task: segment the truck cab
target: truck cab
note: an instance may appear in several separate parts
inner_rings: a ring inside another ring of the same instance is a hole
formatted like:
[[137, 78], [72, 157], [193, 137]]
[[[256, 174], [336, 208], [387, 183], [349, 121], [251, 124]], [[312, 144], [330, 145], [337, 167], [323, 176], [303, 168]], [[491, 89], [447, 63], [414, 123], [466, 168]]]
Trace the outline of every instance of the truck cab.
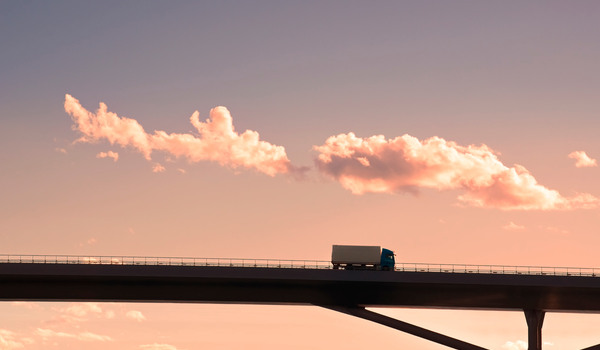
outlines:
[[380, 265], [382, 270], [391, 271], [395, 270], [395, 256], [394, 252], [388, 249], [384, 248], [382, 248]]

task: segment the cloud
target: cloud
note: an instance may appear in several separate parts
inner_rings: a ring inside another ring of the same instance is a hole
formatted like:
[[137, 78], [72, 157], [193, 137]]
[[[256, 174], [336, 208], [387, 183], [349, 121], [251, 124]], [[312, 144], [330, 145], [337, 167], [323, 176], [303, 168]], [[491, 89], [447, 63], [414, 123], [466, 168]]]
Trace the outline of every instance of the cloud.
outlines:
[[528, 343], [524, 341], [518, 340], [515, 342], [507, 341], [506, 343], [502, 345], [502, 349], [509, 350], [527, 350], [527, 347]]
[[78, 340], [83, 341], [114, 341], [110, 336], [103, 335], [99, 335], [94, 333], [89, 332], [73, 333], [60, 332], [48, 329], [37, 328], [36, 334], [45, 339], [52, 338], [69, 338]]
[[570, 232], [567, 230], [556, 227], [550, 226], [540, 226], [539, 228], [546, 231], [554, 234], [563, 235], [570, 235]]
[[511, 231], [520, 231], [525, 230], [525, 226], [515, 224], [515, 223], [511, 221], [508, 225], [503, 226], [503, 229]]
[[[502, 345], [502, 349], [509, 350], [527, 350], [528, 348], [528, 344], [526, 341], [518, 340], [514, 342], [508, 341]], [[554, 344], [550, 342], [545, 341], [544, 340], [543, 345], [551, 346], [555, 345]]]
[[77, 141], [82, 142], [95, 142], [104, 139], [108, 140], [112, 144], [117, 144], [123, 147], [132, 147], [136, 149], [149, 159], [152, 149], [150, 145], [149, 135], [146, 134], [142, 126], [135, 120], [127, 118], [122, 118], [111, 112], [108, 112], [106, 104], [100, 102], [100, 107], [95, 114], [88, 111], [82, 107], [78, 100], [67, 94], [65, 98], [65, 102], [64, 107], [66, 112], [71, 115], [75, 123], [74, 128], [80, 131], [84, 135]]
[[219, 106], [210, 110], [209, 118], [204, 123], [199, 120], [199, 112], [195, 111], [190, 118], [190, 122], [196, 129], [199, 135], [187, 133], [169, 133], [159, 130], [150, 135], [136, 120], [119, 116], [113, 112], [109, 112], [106, 104], [101, 103], [95, 114], [82, 107], [78, 100], [68, 94], [65, 97], [64, 109], [74, 120], [74, 129], [79, 131], [82, 135], [78, 142], [95, 142], [106, 139], [109, 143], [132, 148], [141, 153], [146, 159], [150, 160], [153, 151], [162, 151], [177, 158], [182, 157], [191, 162], [212, 161], [234, 169], [240, 168], [253, 169], [271, 176], [279, 174], [303, 172], [292, 166], [286, 154], [284, 147], [273, 145], [260, 139], [257, 131], [248, 130], [240, 134], [235, 131], [231, 115], [227, 108]]
[[140, 322], [145, 321], [146, 319], [142, 312], [134, 310], [130, 310], [132, 311], [128, 311], [125, 316], [130, 319]]
[[86, 302], [84, 303], [75, 303], [65, 308], [61, 309], [61, 311], [67, 314], [74, 316], [81, 317], [85, 317], [91, 314], [102, 314], [103, 310], [98, 303]]
[[[88, 321], [91, 318], [98, 318], [103, 317], [110, 318], [110, 313], [114, 314], [113, 311], [103, 309], [99, 303], [91, 302], [83, 302], [79, 303], [73, 303], [67, 304], [68, 306], [55, 309], [60, 314], [50, 320], [45, 322], [46, 325], [56, 326], [65, 324], [76, 325], [80, 323]], [[85, 258], [90, 263], [98, 263], [95, 258]]]
[[152, 172], [157, 173], [166, 171], [166, 168], [160, 164], [158, 163], [156, 163], [153, 165]]
[[97, 334], [89, 332], [83, 332], [78, 334], [76, 337], [78, 340], [87, 341], [111, 341], [113, 340], [110, 336], [102, 335]]
[[95, 245], [98, 241], [97, 239], [92, 237], [93, 238], [89, 238], [86, 242], [79, 243], [79, 246], [82, 247], [85, 245]]
[[595, 159], [590, 158], [584, 151], [574, 151], [568, 155], [568, 157], [576, 160], [575, 166], [578, 168], [585, 167], [597, 167], [597, 160]]
[[5, 350], [19, 349], [25, 347], [24, 341], [15, 339], [17, 338], [15, 333], [11, 331], [4, 329], [0, 329], [0, 349]]
[[178, 350], [177, 347], [173, 346], [174, 345], [164, 344], [155, 343], [153, 344], [140, 345], [140, 349], [147, 350]]
[[342, 186], [356, 195], [371, 192], [394, 193], [417, 193], [420, 188], [431, 188], [441, 190], [461, 189], [465, 193], [457, 198], [461, 203], [477, 207], [494, 208], [505, 210], [566, 210], [598, 207], [600, 200], [590, 194], [582, 193], [569, 198], [564, 197], [556, 191], [540, 185], [527, 169], [519, 165], [507, 167], [498, 158], [495, 152], [485, 145], [477, 146], [462, 146], [438, 137], [434, 137], [421, 141], [409, 135], [405, 135], [388, 140], [381, 135], [364, 138], [356, 137], [353, 132], [330, 137], [323, 145], [313, 147], [319, 153], [315, 163], [321, 172], [339, 181]]
[[97, 158], [111, 158], [115, 161], [114, 162], [118, 161], [119, 155], [117, 152], [109, 151], [107, 152], [101, 152], [96, 155]]
[[40, 307], [39, 303], [31, 302], [18, 301], [14, 301], [9, 303], [14, 306], [21, 307], [32, 310], [33, 309], [39, 309]]

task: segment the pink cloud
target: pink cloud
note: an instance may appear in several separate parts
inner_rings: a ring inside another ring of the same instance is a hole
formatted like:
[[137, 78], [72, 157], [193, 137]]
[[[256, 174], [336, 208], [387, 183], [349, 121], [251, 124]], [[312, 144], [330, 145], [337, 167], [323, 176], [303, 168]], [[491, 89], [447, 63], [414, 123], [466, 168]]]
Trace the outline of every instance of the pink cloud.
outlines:
[[84, 242], [79, 243], [79, 246], [82, 247], [85, 245], [94, 245], [98, 242], [97, 239], [92, 237], [88, 239]]
[[595, 159], [590, 158], [584, 151], [574, 151], [568, 155], [568, 157], [576, 160], [575, 166], [578, 168], [585, 167], [596, 167], [597, 165], [597, 160]]
[[556, 191], [540, 185], [527, 169], [518, 165], [507, 167], [498, 158], [495, 152], [485, 145], [477, 146], [462, 146], [438, 137], [434, 137], [421, 141], [409, 135], [404, 135], [387, 141], [382, 134], [362, 139], [351, 133], [329, 137], [323, 145], [313, 147], [319, 153], [316, 162], [317, 166], [321, 172], [339, 181], [342, 186], [356, 195], [371, 192], [396, 193], [404, 192], [415, 193], [421, 188], [431, 188], [441, 190], [459, 189], [465, 191], [458, 198], [461, 203], [477, 207], [496, 208], [506, 210], [565, 210], [583, 208], [596, 208], [599, 204], [599, 199], [589, 194], [581, 194], [568, 198], [562, 196]]
[[74, 128], [80, 131], [84, 135], [77, 141], [84, 142], [96, 142], [100, 140], [106, 139], [112, 144], [117, 144], [123, 147], [132, 147], [138, 150], [149, 160], [152, 149], [150, 143], [149, 135], [145, 132], [142, 126], [135, 120], [118, 116], [114, 113], [107, 110], [107, 104], [101, 103], [96, 113], [92, 113], [83, 108], [77, 99], [67, 94], [65, 97], [65, 102], [64, 107], [66, 112], [71, 115], [75, 124]]
[[26, 344], [32, 342], [27, 342], [22, 340], [17, 337], [16, 333], [5, 329], [0, 329], [0, 349], [7, 350], [17, 349], [24, 348]]
[[[67, 306], [53, 309], [59, 312], [59, 314], [51, 319], [45, 322], [46, 325], [51, 326], [72, 325], [77, 325], [86, 322], [90, 320], [104, 317], [107, 318], [111, 318], [114, 316], [114, 312], [110, 310], [106, 310], [101, 307], [99, 303], [91, 302], [83, 302], [79, 303], [68, 303]], [[98, 259], [92, 258], [84, 258], [89, 263], [99, 263]]]
[[540, 228], [544, 230], [555, 234], [564, 235], [568, 235], [571, 233], [567, 230], [556, 227], [550, 226], [540, 226]]
[[[518, 340], [514, 342], [508, 341], [502, 345], [502, 349], [507, 350], [525, 350], [528, 348], [528, 344], [526, 341]], [[551, 346], [555, 345], [551, 342], [543, 341], [543, 345]]]
[[119, 155], [117, 152], [109, 151], [107, 152], [101, 152], [96, 155], [97, 158], [110, 158], [114, 160], [115, 162], [118, 161]]
[[166, 171], [166, 168], [160, 164], [159, 163], [155, 163], [153, 166], [152, 171], [155, 173], [163, 172]]
[[165, 344], [153, 343], [154, 344], [150, 344], [140, 345], [139, 348], [145, 350], [177, 350], [177, 347], [174, 346], [169, 344]]
[[101, 335], [90, 332], [84, 332], [77, 334], [77, 340], [88, 341], [112, 341], [113, 339], [109, 336], [105, 335]]
[[527, 348], [527, 342], [520, 340], [518, 340], [514, 342], [508, 341], [504, 344], [502, 345], [502, 349], [509, 350], [526, 350]]
[[69, 338], [78, 340], [83, 341], [110, 341], [114, 340], [109, 336], [96, 334], [89, 332], [71, 333], [61, 332], [48, 329], [37, 328], [36, 334], [45, 339], [54, 338]]
[[507, 224], [508, 225], [503, 226], [503, 229], [511, 231], [520, 231], [525, 230], [525, 226], [516, 224], [512, 221]]
[[73, 128], [82, 133], [82, 137], [77, 141], [84, 142], [96, 142], [102, 140], [125, 147], [130, 147], [140, 152], [146, 159], [150, 160], [153, 151], [163, 151], [173, 156], [186, 158], [189, 162], [212, 161], [233, 168], [242, 168], [253, 169], [271, 176], [284, 173], [292, 173], [300, 171], [292, 166], [286, 154], [284, 147], [273, 145], [260, 139], [257, 131], [247, 130], [240, 134], [235, 131], [231, 114], [225, 107], [215, 107], [210, 111], [209, 118], [204, 122], [200, 121], [198, 111], [194, 112], [190, 118], [191, 123], [196, 129], [199, 135], [187, 133], [169, 133], [158, 130], [151, 134], [147, 133], [136, 120], [119, 116], [113, 112], [109, 112], [106, 104], [102, 103], [96, 113], [90, 112], [81, 106], [78, 100], [67, 93], [64, 106], [66, 112], [71, 115], [75, 124]]
[[130, 310], [132, 311], [128, 311], [125, 316], [130, 319], [140, 322], [145, 321], [146, 319], [142, 312], [134, 310]]
[[90, 314], [102, 314], [103, 310], [98, 303], [88, 302], [82, 303], [74, 303], [65, 308], [61, 309], [61, 311], [67, 314], [78, 317], [84, 317]]
[[33, 302], [15, 301], [14, 302], [10, 302], [10, 304], [14, 306], [21, 307], [31, 310], [40, 308], [40, 305], [37, 303]]

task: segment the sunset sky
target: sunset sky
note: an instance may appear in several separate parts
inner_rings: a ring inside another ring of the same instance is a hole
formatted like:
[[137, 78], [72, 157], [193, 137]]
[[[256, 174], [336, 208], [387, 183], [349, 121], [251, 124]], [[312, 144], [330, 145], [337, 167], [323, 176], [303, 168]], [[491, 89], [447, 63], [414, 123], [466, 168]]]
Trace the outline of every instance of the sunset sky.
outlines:
[[[0, 8], [0, 254], [48, 254], [211, 257], [330, 260], [332, 244], [380, 245], [395, 251], [398, 262], [600, 267], [598, 252], [600, 245], [600, 68], [600, 3], [596, 1], [172, 1], [4, 1]], [[174, 350], [213, 349], [440, 349], [440, 345], [331, 311], [307, 306], [92, 303], [0, 303], [0, 349], [109, 349]], [[521, 312], [385, 309], [376, 311], [495, 350], [521, 350], [527, 338], [525, 318]], [[600, 344], [600, 314], [546, 314], [543, 334], [547, 349], [575, 349]]]

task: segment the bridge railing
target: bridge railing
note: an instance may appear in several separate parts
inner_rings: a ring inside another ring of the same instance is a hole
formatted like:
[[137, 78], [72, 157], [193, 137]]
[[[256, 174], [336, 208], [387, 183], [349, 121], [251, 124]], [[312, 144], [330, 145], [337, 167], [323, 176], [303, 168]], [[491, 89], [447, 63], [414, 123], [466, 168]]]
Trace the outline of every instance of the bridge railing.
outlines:
[[317, 269], [331, 269], [332, 265], [329, 261], [307, 260], [260, 259], [222, 258], [202, 258], [180, 257], [150, 257], [128, 256], [81, 256], [59, 255], [0, 255], [0, 263], [29, 263], [52, 264], [74, 264], [127, 265], [149, 265], [154, 266], [158, 265], [173, 266], [204, 266], [227, 267], [253, 267], [276, 268], [294, 268]]
[[[0, 254], [0, 263], [72, 264], [126, 265], [140, 265], [191, 266], [238, 267], [283, 268], [316, 269], [334, 269], [330, 261], [312, 260], [255, 259], [227, 258], [202, 258], [180, 257], [151, 257], [129, 256], [82, 256], [60, 255], [12, 255]], [[479, 274], [548, 275], [553, 276], [579, 276], [600, 277], [600, 268], [558, 267], [483, 265], [453, 264], [410, 263], [396, 263], [395, 271], [412, 272], [470, 273]]]
[[498, 274], [533, 275], [568, 276], [579, 276], [600, 277], [600, 268], [559, 267], [527, 266], [513, 266], [491, 265], [446, 264], [414, 263], [398, 263], [396, 266], [396, 271], [417, 272], [431, 272], [454, 273]]

